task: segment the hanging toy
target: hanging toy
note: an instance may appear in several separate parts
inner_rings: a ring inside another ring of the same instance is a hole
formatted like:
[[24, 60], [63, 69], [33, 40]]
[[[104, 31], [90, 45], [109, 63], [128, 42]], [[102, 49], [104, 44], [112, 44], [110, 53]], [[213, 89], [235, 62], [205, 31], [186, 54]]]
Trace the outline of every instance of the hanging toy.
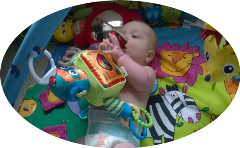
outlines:
[[[31, 51], [29, 59], [29, 68], [30, 72], [33, 77], [39, 84], [44, 85], [49, 85], [51, 91], [54, 95], [60, 99], [64, 99], [68, 101], [78, 101], [79, 99], [88, 98], [89, 103], [95, 106], [100, 106], [104, 105], [108, 111], [121, 117], [126, 118], [130, 117], [130, 127], [136, 137], [141, 139], [145, 139], [147, 134], [145, 128], [148, 128], [152, 126], [152, 120], [150, 114], [146, 110], [140, 109], [149, 119], [150, 123], [146, 125], [139, 116], [135, 116], [131, 106], [122, 100], [116, 99], [120, 91], [123, 87], [126, 81], [125, 77], [121, 69], [125, 69], [123, 67], [119, 68], [117, 66], [105, 53], [97, 50], [86, 50], [77, 55], [72, 58], [71, 62], [73, 66], [64, 67], [56, 68], [54, 62], [50, 53], [45, 49], [44, 53], [48, 58], [50, 62], [51, 68], [41, 79], [36, 74], [33, 68], [33, 59], [39, 55], [36, 51]], [[133, 127], [131, 127], [132, 121], [132, 119], [144, 127], [144, 136], [136, 136]], [[81, 114], [80, 117], [86, 117], [86, 114]]]
[[207, 74], [204, 81], [214, 83], [225, 80], [232, 77], [234, 81], [239, 81], [240, 75], [240, 68], [238, 60], [236, 54], [233, 49], [232, 47], [226, 39], [217, 31], [214, 28], [207, 24], [206, 27], [210, 27], [208, 28], [214, 30], [205, 30], [201, 35], [201, 36], [204, 40], [204, 51], [206, 60]]
[[[127, 40], [124, 36], [118, 29], [107, 22], [99, 18], [97, 18], [93, 19], [102, 23], [106, 24], [112, 28], [112, 30], [110, 32], [111, 34], [116, 36], [118, 40], [119, 44], [121, 48], [124, 47], [127, 42]], [[110, 41], [110, 36], [109, 39]]]

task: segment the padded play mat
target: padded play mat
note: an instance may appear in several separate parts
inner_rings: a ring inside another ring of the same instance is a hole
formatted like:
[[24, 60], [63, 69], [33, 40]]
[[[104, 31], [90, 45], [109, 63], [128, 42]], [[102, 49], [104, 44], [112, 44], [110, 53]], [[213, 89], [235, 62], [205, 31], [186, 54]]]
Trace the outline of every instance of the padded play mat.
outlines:
[[[227, 108], [235, 97], [239, 84], [231, 79], [220, 82], [219, 81], [213, 89], [212, 83], [207, 83], [204, 79], [206, 75], [206, 61], [204, 56], [203, 41], [199, 36], [204, 31], [199, 28], [195, 27], [186, 28], [179, 24], [168, 24], [170, 25], [160, 27], [156, 26], [152, 27], [158, 38], [158, 45], [156, 54], [150, 66], [155, 70], [157, 78], [155, 86], [156, 90], [149, 98], [147, 109], [153, 119], [153, 126], [148, 131], [147, 138], [141, 142], [141, 147], [156, 145], [173, 141], [181, 138], [196, 132], [209, 124], [219, 117]], [[32, 109], [26, 114], [22, 114], [23, 118], [41, 130], [59, 138], [73, 142], [76, 139], [85, 135], [87, 130], [87, 119], [80, 119], [79, 112], [87, 110], [89, 105], [86, 99], [78, 102], [69, 102], [59, 99], [50, 91], [48, 86], [36, 84], [28, 89], [22, 103], [18, 111], [21, 114], [27, 107]], [[59, 68], [58, 60], [63, 58], [69, 47], [69, 43], [58, 43], [52, 54], [55, 63]], [[13, 81], [20, 81], [21, 75], [27, 67], [23, 66], [21, 71], [19, 71], [17, 63], [12, 62], [11, 71]], [[35, 44], [33, 49], [39, 50], [40, 44]], [[61, 18], [55, 22], [58, 24], [61, 22]], [[48, 20], [58, 19], [53, 16]], [[44, 38], [44, 33], [39, 34]], [[64, 15], [68, 11], [64, 9]], [[50, 68], [48, 64], [46, 71]], [[12, 105], [13, 101], [9, 100]], [[50, 41], [47, 37], [46, 41]], [[180, 100], [175, 99], [180, 97]], [[37, 28], [36, 25], [32, 27]]]

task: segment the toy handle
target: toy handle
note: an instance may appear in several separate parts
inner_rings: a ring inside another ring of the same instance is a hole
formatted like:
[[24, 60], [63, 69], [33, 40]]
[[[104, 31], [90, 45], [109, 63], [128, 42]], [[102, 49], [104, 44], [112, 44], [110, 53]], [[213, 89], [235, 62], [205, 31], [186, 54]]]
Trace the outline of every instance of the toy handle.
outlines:
[[[147, 130], [144, 126], [143, 129], [143, 134], [141, 137], [135, 130], [133, 124], [133, 118], [131, 115], [129, 122], [129, 126], [134, 136], [140, 140], [144, 140], [147, 136]], [[140, 117], [139, 119], [143, 122], [144, 122], [142, 118]]]
[[56, 75], [56, 66], [53, 59], [52, 58], [51, 54], [46, 50], [45, 49], [44, 53], [48, 58], [50, 61], [51, 69], [41, 78], [38, 77], [35, 72], [33, 66], [33, 59], [38, 56], [37, 52], [35, 51], [31, 51], [30, 54], [29, 60], [28, 62], [29, 70], [32, 76], [37, 82], [39, 84], [44, 85], [48, 85], [49, 83], [50, 76], [51, 77]]
[[[127, 41], [127, 40], [123, 34], [118, 30], [116, 29], [112, 29], [110, 33], [113, 35], [115, 35], [117, 37], [119, 44], [120, 47], [122, 48], [126, 45]], [[109, 36], [109, 40], [110, 42], [110, 38]]]

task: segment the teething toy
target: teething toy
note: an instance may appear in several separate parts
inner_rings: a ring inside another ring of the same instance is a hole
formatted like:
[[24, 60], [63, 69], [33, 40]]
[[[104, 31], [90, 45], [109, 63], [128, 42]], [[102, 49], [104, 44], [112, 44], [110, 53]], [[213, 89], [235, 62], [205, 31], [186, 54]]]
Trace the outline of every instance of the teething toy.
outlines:
[[[145, 127], [143, 129], [143, 136], [140, 136], [135, 130], [132, 123], [133, 122], [133, 118], [130, 118], [130, 125], [129, 125], [131, 130], [134, 135], [134, 136], [140, 140], [144, 140], [145, 139], [147, 135], [147, 131]], [[140, 116], [140, 121], [143, 122], [144, 122], [142, 118]]]
[[[153, 120], [151, 116], [147, 111], [147, 110], [144, 109], [140, 107], [138, 107], [141, 112], [145, 114], [149, 121], [148, 125], [147, 123], [144, 123], [143, 119], [140, 117], [138, 118], [135, 112], [136, 111], [132, 111], [132, 116], [130, 117], [129, 126], [132, 132], [135, 136], [137, 138], [140, 140], [144, 140], [146, 138], [147, 134], [147, 129], [145, 128], [151, 128], [153, 125]], [[133, 120], [137, 122], [137, 123], [143, 127], [143, 136], [140, 136], [135, 130], [133, 126]]]
[[147, 112], [148, 111], [140, 107], [137, 108], [141, 109], [139, 110], [145, 114], [149, 121], [149, 123], [147, 124], [138, 119], [137, 115], [136, 115], [135, 111], [132, 111], [132, 117], [130, 117], [134, 119], [134, 121], [135, 121], [140, 125], [146, 128], [148, 128], [152, 127], [153, 123], [153, 121], [151, 115]]
[[[153, 125], [153, 121], [151, 115], [147, 112], [148, 111], [140, 107], [138, 107], [133, 104], [127, 104], [131, 107], [132, 111], [129, 117], [130, 117], [130, 119], [128, 123], [125, 119], [124, 119], [120, 117], [120, 122], [125, 126], [130, 128], [132, 132], [135, 136], [137, 138], [140, 140], [144, 140], [145, 139], [147, 135], [147, 131], [146, 128], [151, 128]], [[135, 122], [141, 126], [143, 127], [143, 136], [140, 136], [135, 130], [134, 125], [133, 127], [134, 123]], [[145, 123], [141, 117], [140, 118], [140, 114], [141, 112], [145, 114], [145, 115], [148, 119], [149, 123]]]

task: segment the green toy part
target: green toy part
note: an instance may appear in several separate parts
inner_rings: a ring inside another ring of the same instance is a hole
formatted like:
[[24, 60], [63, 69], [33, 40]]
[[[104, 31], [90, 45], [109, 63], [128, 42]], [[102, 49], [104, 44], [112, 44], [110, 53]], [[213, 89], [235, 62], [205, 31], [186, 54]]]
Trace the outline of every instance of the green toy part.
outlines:
[[84, 90], [83, 91], [76, 94], [76, 97], [81, 98], [86, 98], [87, 96], [87, 92], [88, 91]]
[[110, 1], [110, 3], [116, 3], [121, 6], [124, 7], [128, 7], [130, 5], [130, 1], [124, 0], [118, 0], [114, 1]]
[[[74, 65], [75, 66], [80, 68], [88, 77], [90, 83], [90, 87], [88, 91], [81, 92], [75, 95], [80, 98], [88, 98], [89, 103], [95, 106], [100, 106], [104, 105], [107, 111], [112, 113], [121, 117], [127, 118], [133, 115], [135, 121], [137, 117], [132, 111], [131, 107], [125, 102], [121, 100], [116, 99], [120, 91], [123, 87], [126, 81], [123, 74], [109, 56], [102, 52], [97, 50], [88, 50], [81, 52], [78, 56], [74, 56], [72, 60]], [[148, 128], [152, 126], [152, 120], [150, 114], [144, 109], [139, 107], [139, 110], [143, 112], [146, 115], [150, 122], [149, 124], [143, 123], [137, 120], [141, 126]]]
[[92, 7], [87, 7], [89, 8], [83, 8], [74, 13], [73, 17], [74, 21], [85, 20], [86, 20], [89, 15], [90, 15], [93, 10]]
[[170, 7], [162, 5], [161, 6], [162, 20], [165, 22], [173, 22], [178, 20], [181, 16], [181, 11], [177, 9]]
[[145, 2], [140, 2], [140, 5], [144, 8], [150, 7], [155, 5], [153, 3]]
[[90, 87], [88, 91], [86, 96], [91, 104], [95, 106], [100, 106], [104, 105], [103, 100], [109, 98], [117, 98], [118, 95], [120, 91], [123, 87], [126, 81], [123, 74], [121, 72], [115, 63], [104, 53], [97, 50], [88, 50], [81, 52], [78, 56], [74, 56], [72, 60], [74, 66], [78, 67], [83, 71], [86, 73], [90, 82]]
[[143, 109], [145, 108], [138, 107], [141, 112], [144, 113], [147, 118], [148, 118], [149, 122], [148, 124], [141, 121], [136, 115], [135, 111], [132, 111], [132, 115], [134, 120], [135, 121], [140, 125], [146, 128], [151, 128], [153, 125], [153, 120], [151, 116], [147, 111], [148, 110]]

